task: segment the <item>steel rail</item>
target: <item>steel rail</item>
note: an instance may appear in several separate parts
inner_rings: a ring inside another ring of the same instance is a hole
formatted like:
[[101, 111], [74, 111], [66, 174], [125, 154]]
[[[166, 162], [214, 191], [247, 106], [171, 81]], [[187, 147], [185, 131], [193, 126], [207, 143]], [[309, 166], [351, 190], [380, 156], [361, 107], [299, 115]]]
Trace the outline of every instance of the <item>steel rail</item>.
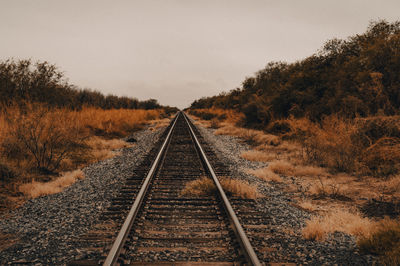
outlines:
[[116, 239], [113, 244], [107, 257], [103, 264], [103, 265], [107, 266], [116, 265], [119, 256], [122, 248], [127, 238], [131, 228], [139, 210], [142, 203], [151, 180], [155, 174], [158, 167], [161, 161], [162, 157], [171, 138], [171, 135], [176, 123], [179, 114], [178, 112], [165, 140], [162, 145], [158, 154], [155, 160], [152, 165], [150, 170], [146, 177], [136, 198], [119, 232]]
[[190, 132], [195, 143], [199, 151], [201, 158], [206, 165], [211, 175], [216, 186], [220, 196], [223, 202], [224, 207], [226, 210], [229, 218], [231, 222], [235, 233], [246, 258], [247, 258], [248, 262], [255, 266], [259, 266], [261, 264], [253, 248], [242, 227], [228, 199], [212, 167], [207, 158], [205, 153], [200, 144], [193, 130], [191, 125], [188, 120], [187, 116], [183, 113], [184, 118], [189, 126]]

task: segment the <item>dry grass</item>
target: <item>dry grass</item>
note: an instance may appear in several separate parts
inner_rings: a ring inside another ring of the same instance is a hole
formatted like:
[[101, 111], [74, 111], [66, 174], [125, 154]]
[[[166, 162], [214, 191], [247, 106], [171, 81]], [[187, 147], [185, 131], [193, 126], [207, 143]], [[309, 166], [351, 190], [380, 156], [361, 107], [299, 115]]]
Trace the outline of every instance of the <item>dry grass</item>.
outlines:
[[110, 137], [122, 137], [138, 129], [149, 120], [157, 119], [164, 114], [162, 110], [141, 110], [119, 109], [105, 110], [94, 108], [85, 108], [77, 113], [77, 122], [83, 125], [90, 130], [96, 135]]
[[233, 195], [233, 196], [245, 199], [255, 199], [260, 197], [261, 195], [258, 193], [256, 188], [245, 182], [240, 180], [227, 178], [222, 178], [220, 182], [225, 192]]
[[111, 158], [118, 154], [118, 153], [113, 150], [129, 147], [133, 145], [131, 144], [119, 139], [105, 139], [95, 136], [90, 138], [86, 141], [86, 144], [90, 147], [91, 151], [90, 150], [91, 158], [91, 162], [94, 162], [106, 159]]
[[277, 161], [271, 162], [268, 166], [269, 169], [273, 172], [277, 174], [284, 175], [288, 176], [293, 175], [295, 168], [292, 164], [286, 161], [284, 161], [280, 160], [282, 161]]
[[170, 124], [171, 120], [171, 118], [162, 118], [164, 119], [159, 119], [151, 120], [151, 126], [153, 129], [157, 129], [162, 127], [166, 127]]
[[322, 176], [329, 176], [329, 173], [327, 173], [326, 169], [320, 167], [310, 166], [306, 166], [300, 165], [302, 166], [296, 166], [294, 170], [293, 175], [300, 177], [307, 176], [317, 177]]
[[266, 181], [283, 182], [283, 180], [280, 176], [273, 172], [267, 167], [266, 168], [262, 168], [254, 170], [248, 170], [248, 173], [253, 175], [257, 177]]
[[[261, 196], [258, 192], [256, 188], [243, 181], [234, 179], [226, 178], [221, 178], [220, 181], [221, 185], [226, 193], [230, 194], [236, 197], [247, 199], [255, 199]], [[181, 195], [188, 196], [205, 196], [212, 195], [216, 193], [216, 187], [212, 179], [205, 177], [200, 178], [187, 183], [184, 188], [181, 192]]]
[[181, 192], [181, 195], [188, 196], [207, 196], [215, 193], [216, 192], [216, 188], [213, 181], [210, 178], [206, 177], [201, 177], [201, 178], [191, 181], [186, 184], [184, 188]]
[[19, 187], [19, 191], [26, 195], [27, 197], [31, 198], [35, 198], [46, 195], [53, 194], [61, 192], [64, 188], [69, 186], [79, 180], [84, 178], [84, 173], [80, 170], [75, 170], [75, 171], [63, 173], [63, 175], [52, 181], [48, 182], [39, 182], [33, 181], [30, 183], [24, 184]]
[[276, 158], [275, 154], [266, 153], [261, 151], [255, 150], [250, 150], [242, 153], [241, 156], [243, 158], [250, 161], [267, 162], [271, 161], [276, 159]]
[[266, 145], [264, 144], [276, 146], [280, 144], [281, 142], [280, 138], [277, 136], [269, 134], [264, 133], [263, 131], [250, 129], [241, 128], [233, 125], [229, 123], [222, 123], [220, 128], [215, 131], [214, 134], [219, 135], [226, 135], [235, 136], [243, 139], [250, 142], [251, 144], [258, 145]]
[[336, 231], [343, 232], [360, 238], [363, 237], [369, 237], [371, 233], [376, 225], [376, 223], [372, 221], [367, 218], [362, 217], [359, 213], [355, 212], [350, 212], [345, 210], [339, 209], [335, 209], [322, 216], [315, 216], [306, 222], [306, 226], [303, 228], [302, 233], [304, 238], [310, 240], [316, 240], [320, 241], [324, 240], [329, 233], [333, 233]]
[[307, 200], [305, 201], [303, 201], [298, 204], [299, 206], [300, 207], [305, 210], [313, 212], [314, 211], [318, 209], [318, 206], [312, 203], [311, 201]]

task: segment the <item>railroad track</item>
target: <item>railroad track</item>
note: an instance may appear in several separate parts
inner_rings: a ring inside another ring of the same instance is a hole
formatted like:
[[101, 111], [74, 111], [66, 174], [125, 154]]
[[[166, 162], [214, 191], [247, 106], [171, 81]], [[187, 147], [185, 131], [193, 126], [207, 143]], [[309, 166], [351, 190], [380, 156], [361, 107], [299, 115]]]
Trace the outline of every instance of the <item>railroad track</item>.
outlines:
[[[106, 259], [102, 260], [103, 265], [140, 265], [144, 263], [171, 262], [199, 262], [211, 265], [261, 265], [227, 197], [218, 181], [217, 175], [227, 175], [226, 169], [217, 166], [216, 174], [207, 157], [208, 149], [203, 149], [196, 135], [197, 130], [183, 112], [179, 112], [166, 130], [159, 144], [159, 152], [151, 151], [149, 157], [156, 157], [151, 163], [148, 157], [144, 162], [140, 172], [136, 173], [121, 190], [121, 196], [114, 200], [113, 205], [105, 216], [112, 216], [113, 220], [125, 218], [117, 236], [112, 236], [113, 240], [112, 246], [110, 242], [111, 235], [104, 236], [99, 246], [106, 243], [110, 246]], [[187, 182], [197, 179], [206, 175], [213, 179], [218, 191], [215, 195], [201, 197], [193, 196], [182, 196], [181, 192]]]

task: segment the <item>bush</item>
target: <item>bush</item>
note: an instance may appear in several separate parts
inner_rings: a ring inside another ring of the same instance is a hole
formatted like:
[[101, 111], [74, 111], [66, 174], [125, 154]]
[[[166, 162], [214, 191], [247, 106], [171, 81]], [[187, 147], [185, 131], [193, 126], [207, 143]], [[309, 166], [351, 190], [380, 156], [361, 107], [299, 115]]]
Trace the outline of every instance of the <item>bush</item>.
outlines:
[[362, 252], [368, 253], [380, 256], [383, 264], [386, 265], [400, 265], [400, 224], [398, 221], [388, 220], [386, 219], [381, 222], [376, 231], [369, 237], [360, 239], [358, 242], [359, 247]]
[[397, 117], [376, 117], [374, 118], [357, 120], [358, 129], [352, 136], [353, 142], [357, 145], [363, 147], [363, 149], [359, 157], [360, 170], [362, 170], [365, 174], [369, 174], [375, 176], [387, 176], [397, 174], [400, 170], [400, 119]]
[[25, 109], [15, 108], [9, 108], [6, 116], [9, 133], [5, 138], [1, 144], [1, 152], [7, 158], [14, 160], [27, 158], [31, 167], [33, 167], [43, 173], [50, 173], [56, 170], [60, 165], [61, 161], [65, 158], [77, 147], [81, 144], [86, 135], [82, 135], [82, 130], [76, 120], [74, 114], [61, 109], [51, 110], [41, 105], [35, 107], [29, 104]]
[[1, 162], [0, 163], [0, 181], [8, 181], [16, 177], [16, 173], [8, 166], [5, 164]]
[[271, 123], [270, 124], [267, 128], [267, 132], [274, 134], [284, 134], [290, 132], [291, 128], [289, 123], [286, 121], [282, 120], [278, 120]]

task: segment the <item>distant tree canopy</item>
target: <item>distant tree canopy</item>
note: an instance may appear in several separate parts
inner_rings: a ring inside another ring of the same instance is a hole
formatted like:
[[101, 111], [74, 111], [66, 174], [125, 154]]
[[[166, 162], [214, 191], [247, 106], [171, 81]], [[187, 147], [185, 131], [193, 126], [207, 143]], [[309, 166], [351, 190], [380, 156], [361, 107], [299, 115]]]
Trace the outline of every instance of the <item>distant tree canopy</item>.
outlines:
[[31, 60], [22, 60], [18, 61], [12, 60], [7, 60], [0, 63], [0, 106], [8, 106], [15, 103], [32, 102], [36, 102], [45, 103], [53, 107], [64, 107], [74, 109], [80, 109], [84, 106], [106, 109], [119, 109], [123, 108], [130, 109], [150, 109], [165, 108], [169, 111], [176, 111], [176, 108], [162, 106], [154, 99], [144, 101], [140, 101], [136, 98], [122, 97], [111, 95], [106, 96], [99, 92], [88, 89], [80, 89], [68, 83], [65, 78], [63, 73], [58, 70], [57, 67], [47, 62], [42, 62], [32, 63]]
[[281, 62], [268, 63], [265, 68], [256, 73], [255, 77], [246, 78], [240, 88], [212, 97], [202, 98], [193, 102], [190, 108], [206, 108], [215, 107], [229, 109], [235, 109], [244, 113], [247, 125], [267, 124], [273, 119], [285, 118], [292, 115], [296, 117], [307, 117], [313, 120], [320, 120], [324, 115], [336, 114], [347, 117], [376, 115], [381, 114], [391, 115], [399, 113], [400, 103], [400, 22], [389, 23], [381, 19], [381, 21], [372, 22], [364, 34], [352, 36], [346, 40], [334, 39], [327, 42], [321, 50], [304, 60], [289, 64]]

